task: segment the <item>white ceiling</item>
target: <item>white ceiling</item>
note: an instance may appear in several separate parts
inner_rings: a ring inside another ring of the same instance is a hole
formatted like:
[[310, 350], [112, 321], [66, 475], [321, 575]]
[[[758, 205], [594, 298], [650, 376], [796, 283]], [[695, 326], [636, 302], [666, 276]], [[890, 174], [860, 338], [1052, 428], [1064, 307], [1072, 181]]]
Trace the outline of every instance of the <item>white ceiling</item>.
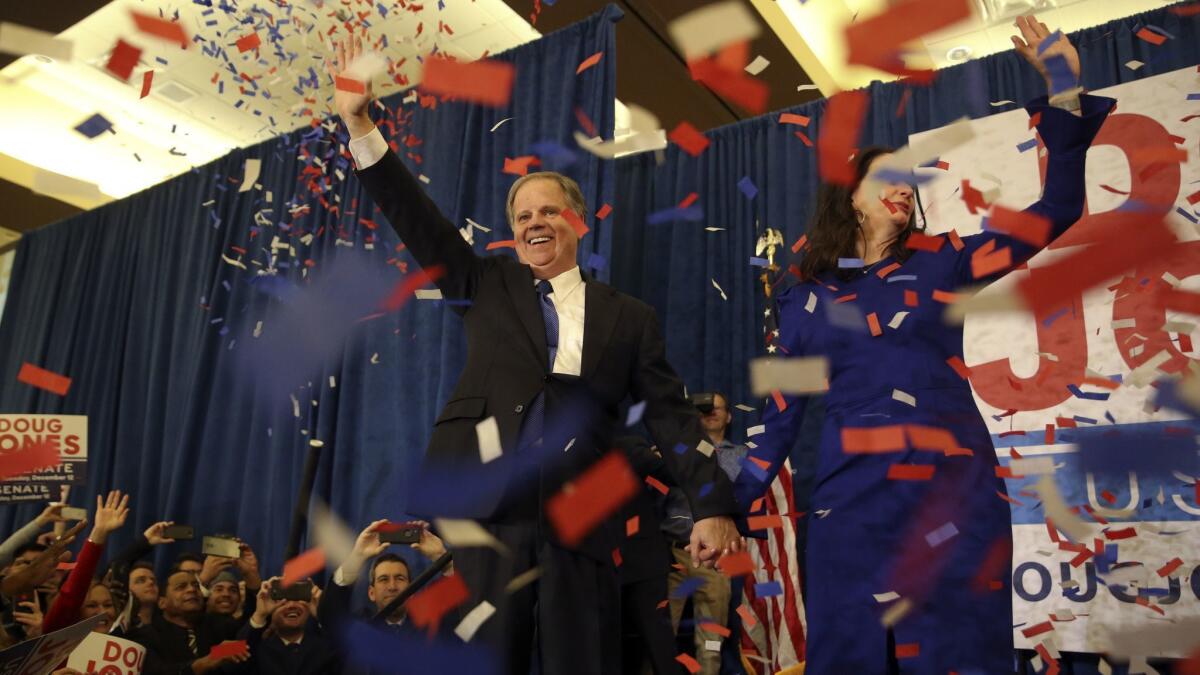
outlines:
[[[372, 39], [387, 38], [386, 55], [395, 61], [407, 60], [397, 71], [415, 84], [419, 78], [418, 57], [436, 49], [465, 60], [499, 52], [539, 37], [539, 33], [500, 0], [456, 0], [440, 6], [437, 0], [420, 3], [383, 0], [387, 18], [381, 16], [376, 2], [318, 2], [299, 0], [281, 7], [272, 2], [244, 3], [233, 13], [203, 6], [191, 0], [114, 0], [58, 36], [74, 43], [74, 57], [68, 64], [40, 56], [24, 56], [0, 72], [0, 156], [0, 177], [31, 187], [39, 170], [97, 184], [101, 193], [54, 195], [86, 209], [137, 192], [229, 152], [310, 123], [309, 108], [319, 118], [327, 114], [332, 88], [321, 71], [330, 41], [328, 31], [336, 25], [332, 38], [345, 37], [346, 28], [336, 15], [352, 16], [357, 31], [365, 24]], [[172, 17], [177, 14], [188, 35], [202, 38], [185, 49], [136, 32], [129, 9]], [[120, 81], [103, 68], [118, 37], [144, 50], [128, 83]], [[113, 123], [115, 133], [88, 139], [73, 130], [75, 125], [97, 112]], [[263, 43], [256, 60], [254, 51], [239, 53], [235, 41], [255, 29]], [[143, 71], [154, 69], [152, 94], [139, 101]], [[320, 74], [318, 88], [295, 89], [311, 68]], [[402, 90], [402, 86], [377, 78], [376, 90], [380, 95]], [[256, 79], [256, 91], [231, 72], [229, 66]], [[270, 41], [269, 22], [277, 25], [279, 41]], [[239, 93], [239, 82], [257, 95]], [[350, 13], [351, 9], [365, 14], [365, 22]], [[454, 33], [439, 31], [439, 22]], [[220, 47], [228, 61], [215, 54]]]

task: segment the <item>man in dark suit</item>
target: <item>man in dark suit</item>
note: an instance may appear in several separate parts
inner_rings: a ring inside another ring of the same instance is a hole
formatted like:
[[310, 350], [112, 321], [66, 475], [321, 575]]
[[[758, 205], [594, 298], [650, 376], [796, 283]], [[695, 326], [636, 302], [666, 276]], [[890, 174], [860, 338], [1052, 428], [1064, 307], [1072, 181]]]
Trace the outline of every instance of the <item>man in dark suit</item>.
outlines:
[[222, 642], [235, 639], [240, 624], [231, 617], [207, 613], [196, 574], [175, 568], [168, 575], [163, 592], [158, 601], [160, 612], [154, 615], [151, 623], [135, 629], [127, 636], [147, 649], [143, 672], [149, 675], [200, 675], [204, 673], [231, 672], [232, 665], [244, 662], [247, 657], [242, 655], [213, 658], [210, 654], [212, 648]]
[[250, 657], [239, 671], [245, 675], [324, 675], [341, 671], [335, 645], [313, 619], [312, 585], [304, 585], [310, 595], [307, 600], [272, 599], [270, 585], [280, 583], [278, 576], [263, 583], [258, 591], [254, 613], [240, 630], [239, 637], [247, 641]]
[[[683, 672], [682, 667], [676, 660], [675, 638], [667, 605], [667, 584], [672, 558], [668, 542], [662, 532], [659, 512], [664, 494], [647, 483], [619, 513], [617, 524], [626, 529], [626, 536], [620, 545], [621, 563], [619, 570], [621, 590], [622, 644], [622, 673], [638, 675], [644, 671], [644, 664], [648, 661], [655, 675], [670, 675]], [[614, 445], [625, 453], [635, 473], [644, 481], [648, 476], [666, 487], [673, 483], [660, 452], [641, 436], [629, 434], [615, 438]]]
[[[511, 673], [524, 675], [533, 663], [543, 673], [606, 673], [619, 671], [619, 590], [612, 553], [620, 536], [609, 527], [598, 528], [574, 549], [561, 545], [543, 512], [543, 502], [609, 451], [618, 405], [627, 396], [646, 404], [643, 420], [660, 447], [683, 450], [664, 453], [669, 470], [688, 498], [697, 520], [690, 550], [695, 564], [708, 563], [742, 545], [731, 517], [738, 510], [727, 478], [719, 469], [703, 436], [695, 409], [683, 398], [683, 386], [665, 359], [665, 348], [652, 307], [582, 275], [576, 261], [579, 235], [571, 224], [588, 214], [579, 186], [568, 177], [546, 171], [521, 178], [511, 188], [506, 205], [518, 260], [503, 256], [478, 257], [388, 146], [367, 113], [372, 97], [369, 81], [363, 94], [337, 88], [334, 102], [350, 134], [357, 176], [423, 269], [440, 271], [436, 282], [446, 300], [456, 301], [467, 331], [467, 364], [436, 424], [408, 508], [413, 513], [476, 519], [509, 550], [505, 556], [489, 548], [454, 549], [456, 566], [471, 594], [467, 611], [486, 599], [497, 611], [474, 636], [497, 651]], [[363, 51], [358, 40], [338, 47], [338, 62], [329, 66], [330, 75], [352, 77], [347, 68]], [[516, 589], [507, 588], [511, 579], [537, 567], [538, 581]], [[479, 444], [477, 430], [495, 430], [499, 443]]]

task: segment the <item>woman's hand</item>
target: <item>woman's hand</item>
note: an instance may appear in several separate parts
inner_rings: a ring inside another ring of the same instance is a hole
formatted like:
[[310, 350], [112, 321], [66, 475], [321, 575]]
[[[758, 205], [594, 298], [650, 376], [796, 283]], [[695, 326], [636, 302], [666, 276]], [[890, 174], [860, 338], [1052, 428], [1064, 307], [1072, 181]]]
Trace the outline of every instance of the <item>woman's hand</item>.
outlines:
[[[1039, 22], [1032, 14], [1017, 17], [1016, 26], [1020, 31], [1022, 37], [1012, 36], [1011, 38], [1017, 52], [1029, 62], [1046, 80], [1048, 89], [1052, 89], [1052, 78], [1045, 63], [1056, 55], [1064, 58], [1077, 83], [1081, 72], [1081, 66], [1078, 52], [1065, 35], [1060, 35], [1050, 44], [1044, 44], [1052, 34], [1044, 23]], [[1044, 50], [1039, 53], [1044, 45]]]
[[124, 495], [118, 490], [113, 490], [103, 499], [97, 494], [97, 506], [94, 518], [95, 522], [89, 540], [98, 545], [103, 545], [111, 532], [121, 527], [125, 522], [129, 512], [128, 504], [130, 495]]

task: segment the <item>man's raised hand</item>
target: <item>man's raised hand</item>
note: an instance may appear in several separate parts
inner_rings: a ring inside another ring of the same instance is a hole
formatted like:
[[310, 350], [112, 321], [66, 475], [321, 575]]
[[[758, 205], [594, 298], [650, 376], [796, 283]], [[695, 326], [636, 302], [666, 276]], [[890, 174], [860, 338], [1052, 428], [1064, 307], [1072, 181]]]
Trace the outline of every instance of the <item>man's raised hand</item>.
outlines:
[[334, 89], [334, 107], [347, 127], [352, 139], [364, 136], [374, 128], [368, 114], [368, 107], [373, 99], [372, 85], [369, 77], [358, 74], [352, 74], [350, 66], [363, 55], [363, 47], [361, 38], [355, 38], [351, 41], [337, 41], [335, 45], [335, 61], [326, 61], [326, 70], [336, 83], [339, 78], [356, 81], [363, 85], [364, 92], [352, 91], [345, 87]]

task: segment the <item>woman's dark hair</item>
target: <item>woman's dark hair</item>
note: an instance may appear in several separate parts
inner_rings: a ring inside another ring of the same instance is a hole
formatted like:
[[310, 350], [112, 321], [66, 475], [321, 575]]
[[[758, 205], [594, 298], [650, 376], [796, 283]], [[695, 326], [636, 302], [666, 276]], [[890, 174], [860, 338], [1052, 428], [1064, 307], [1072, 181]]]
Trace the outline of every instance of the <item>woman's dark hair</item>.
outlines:
[[[857, 272], [853, 269], [841, 270], [838, 266], [838, 258], [858, 258], [856, 245], [862, 228], [857, 219], [851, 197], [866, 175], [872, 162], [881, 155], [893, 153], [892, 149], [880, 146], [871, 146], [860, 150], [854, 160], [855, 180], [851, 186], [822, 183], [818, 191], [816, 209], [807, 230], [807, 248], [798, 266], [802, 280], [811, 280], [827, 272], [834, 272], [839, 279], [847, 280]], [[912, 231], [924, 232], [924, 224], [917, 225], [915, 208], [906, 226], [891, 243], [888, 252], [899, 262], [906, 260], [912, 252], [905, 244]]]

